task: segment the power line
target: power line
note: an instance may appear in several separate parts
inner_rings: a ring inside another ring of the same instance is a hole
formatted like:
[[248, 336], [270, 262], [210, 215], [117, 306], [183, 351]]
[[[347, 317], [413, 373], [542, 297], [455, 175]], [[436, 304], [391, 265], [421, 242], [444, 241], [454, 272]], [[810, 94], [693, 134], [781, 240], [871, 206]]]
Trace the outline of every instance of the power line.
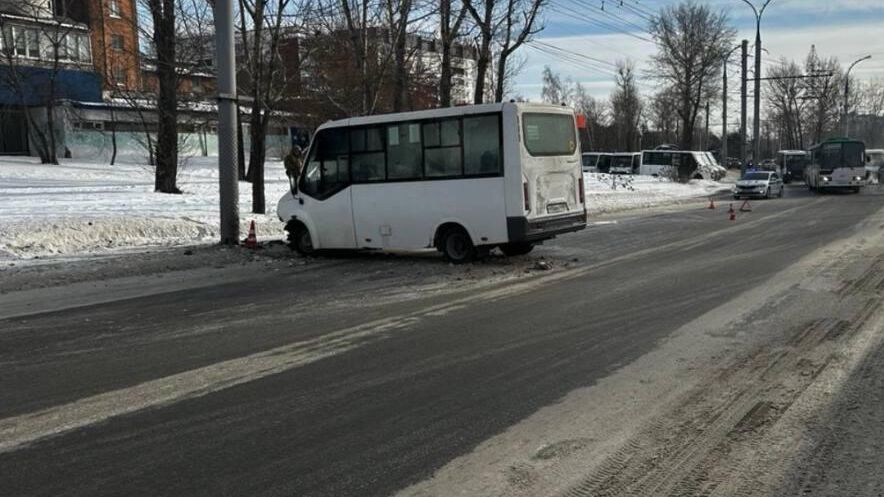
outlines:
[[534, 40], [533, 43], [548, 47], [548, 48], [572, 54], [581, 58], [584, 58], [591, 61], [596, 62], [613, 67], [616, 67], [616, 64], [609, 62], [605, 60], [599, 59], [576, 52], [553, 45], [539, 40]]
[[626, 35], [646, 42], [653, 43], [653, 41], [647, 38], [626, 30], [607, 21], [600, 20], [572, 10], [565, 10], [565, 6], [550, 4], [551, 9], [564, 15], [578, 18], [586, 22], [594, 24], [610, 31]]

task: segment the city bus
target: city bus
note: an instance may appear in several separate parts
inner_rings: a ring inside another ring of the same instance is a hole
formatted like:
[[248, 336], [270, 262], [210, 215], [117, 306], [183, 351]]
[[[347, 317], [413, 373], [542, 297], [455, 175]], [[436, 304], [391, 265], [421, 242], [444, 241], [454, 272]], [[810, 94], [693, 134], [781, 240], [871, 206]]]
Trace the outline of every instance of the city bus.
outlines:
[[858, 193], [865, 184], [865, 145], [863, 141], [846, 138], [833, 138], [811, 147], [809, 161], [804, 171], [804, 179], [809, 189], [815, 191], [838, 189], [848, 189]]
[[789, 183], [796, 180], [803, 180], [805, 167], [808, 161], [808, 153], [801, 150], [782, 150], [777, 152], [776, 162], [784, 183]]
[[322, 249], [438, 249], [453, 263], [467, 262], [497, 247], [508, 256], [528, 253], [535, 244], [564, 233], [582, 230], [586, 225], [585, 195], [574, 110], [562, 106], [522, 103], [496, 103], [344, 119], [325, 123], [314, 132], [301, 177], [277, 204], [278, 216], [286, 225], [290, 247], [306, 255]]

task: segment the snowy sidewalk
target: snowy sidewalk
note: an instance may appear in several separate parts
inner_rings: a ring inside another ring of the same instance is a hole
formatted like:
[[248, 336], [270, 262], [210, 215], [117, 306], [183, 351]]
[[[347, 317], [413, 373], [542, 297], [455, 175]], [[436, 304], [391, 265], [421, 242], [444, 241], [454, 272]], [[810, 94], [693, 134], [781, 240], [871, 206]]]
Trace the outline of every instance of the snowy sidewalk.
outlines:
[[[142, 165], [111, 165], [65, 160], [60, 166], [42, 165], [33, 158], [0, 157], [0, 259], [9, 261], [50, 256], [77, 256], [148, 247], [212, 243], [218, 239], [218, 174], [216, 157], [184, 158], [180, 163], [179, 187], [185, 192], [181, 195], [158, 194], [153, 191], [153, 168]], [[591, 214], [649, 207], [713, 194], [730, 188], [725, 184], [708, 181], [693, 181], [685, 185], [646, 176], [625, 177], [631, 185], [612, 188], [610, 175], [585, 174], [587, 206]], [[266, 168], [266, 216], [251, 215], [251, 184], [240, 182], [240, 208], [243, 234], [251, 218], [257, 222], [259, 240], [280, 239], [284, 237], [283, 224], [276, 219], [276, 203], [289, 187], [281, 162], [268, 162]]]
[[[179, 166], [179, 187], [185, 193], [178, 195], [154, 193], [153, 167], [132, 164], [114, 165], [64, 161], [59, 165], [42, 165], [32, 158], [2, 157], [0, 161], [0, 259], [10, 259], [100, 253], [118, 249], [151, 246], [168, 246], [212, 242], [218, 238], [219, 210], [217, 157], [183, 158]], [[289, 186], [281, 162], [268, 162], [266, 168], [267, 215], [251, 215], [251, 184], [240, 183], [240, 209], [243, 228], [251, 218], [257, 221], [259, 238], [279, 238], [283, 235], [282, 224], [275, 217], [276, 203]]]
[[667, 179], [636, 175], [632, 176], [620, 176], [598, 173], [584, 173], [587, 211], [591, 214], [608, 213], [659, 206], [688, 199], [705, 197], [731, 191], [733, 184], [704, 180], [692, 180], [686, 184], [677, 183]]

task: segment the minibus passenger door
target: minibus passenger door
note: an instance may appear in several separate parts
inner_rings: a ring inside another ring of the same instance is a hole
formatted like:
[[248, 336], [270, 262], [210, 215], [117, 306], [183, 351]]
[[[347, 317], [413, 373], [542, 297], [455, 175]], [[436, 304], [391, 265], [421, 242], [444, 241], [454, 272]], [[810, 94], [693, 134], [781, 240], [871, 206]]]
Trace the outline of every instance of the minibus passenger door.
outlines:
[[312, 150], [300, 183], [300, 196], [304, 202], [304, 210], [312, 223], [317, 235], [318, 248], [355, 248], [355, 236], [353, 222], [349, 167], [349, 158], [347, 154], [347, 144], [345, 131], [332, 128], [319, 131], [317, 145]]

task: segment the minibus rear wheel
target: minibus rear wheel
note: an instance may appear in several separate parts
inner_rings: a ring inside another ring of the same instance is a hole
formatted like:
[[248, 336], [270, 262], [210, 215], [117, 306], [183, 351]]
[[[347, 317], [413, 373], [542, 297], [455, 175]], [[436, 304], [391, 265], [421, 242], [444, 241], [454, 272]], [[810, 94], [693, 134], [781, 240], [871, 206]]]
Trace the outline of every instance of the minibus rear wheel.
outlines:
[[439, 238], [438, 248], [451, 263], [458, 264], [467, 263], [473, 261], [476, 257], [477, 251], [468, 233], [462, 227], [454, 225], [449, 227], [443, 232]]

